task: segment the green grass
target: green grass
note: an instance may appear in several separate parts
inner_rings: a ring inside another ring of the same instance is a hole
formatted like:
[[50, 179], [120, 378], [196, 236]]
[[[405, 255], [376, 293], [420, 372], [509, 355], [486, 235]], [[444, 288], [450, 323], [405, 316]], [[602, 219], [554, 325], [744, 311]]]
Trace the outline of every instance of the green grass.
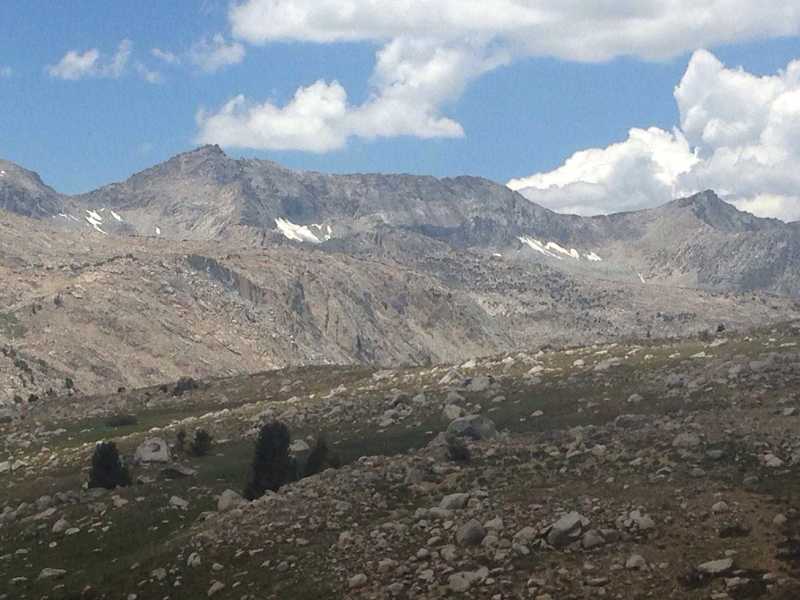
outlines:
[[11, 312], [0, 312], [0, 338], [7, 338], [14, 339], [23, 337], [26, 331], [25, 327], [19, 321], [15, 314]]

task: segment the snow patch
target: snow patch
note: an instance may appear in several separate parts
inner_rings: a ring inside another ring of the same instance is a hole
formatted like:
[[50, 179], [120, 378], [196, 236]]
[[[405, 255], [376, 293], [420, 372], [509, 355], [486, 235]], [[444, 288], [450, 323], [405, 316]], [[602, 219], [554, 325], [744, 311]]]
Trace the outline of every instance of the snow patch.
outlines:
[[6, 176], [6, 171], [4, 170], [0, 170], [0, 177], [2, 177]]
[[573, 249], [568, 250], [555, 242], [548, 242], [545, 247], [550, 250], [553, 250], [562, 254], [578, 260], [580, 259], [580, 255], [577, 250]]
[[641, 273], [637, 273], [638, 276], [642, 284], [646, 284], [647, 283], [645, 279], [642, 275]]
[[[332, 229], [330, 225], [313, 224], [307, 225], [300, 225], [293, 223], [287, 219], [280, 218], [276, 218], [275, 223], [279, 231], [287, 238], [294, 241], [318, 244], [331, 239], [332, 235]], [[312, 229], [316, 230], [315, 234]]]
[[546, 246], [539, 241], [529, 236], [518, 236], [519, 241], [528, 246], [534, 250], [546, 256], [552, 257], [560, 260], [562, 257], [555, 254], [547, 249]]
[[95, 230], [107, 236], [107, 233], [100, 227], [103, 223], [103, 219], [97, 211], [91, 210], [86, 210], [87, 215], [85, 219]]
[[161, 235], [161, 231], [160, 227], [156, 226], [155, 227], [155, 232], [157, 236], [159, 236]]
[[123, 221], [122, 217], [119, 214], [112, 210], [110, 210], [110, 212], [112, 216], [116, 221], [121, 222]]
[[591, 262], [598, 262], [603, 260], [596, 253], [592, 252], [582, 255], [579, 251], [574, 248], [569, 249], [565, 248], [553, 241], [543, 242], [530, 236], [519, 236], [518, 240], [532, 249], [546, 256], [560, 260], [567, 257], [577, 260], [584, 258]]

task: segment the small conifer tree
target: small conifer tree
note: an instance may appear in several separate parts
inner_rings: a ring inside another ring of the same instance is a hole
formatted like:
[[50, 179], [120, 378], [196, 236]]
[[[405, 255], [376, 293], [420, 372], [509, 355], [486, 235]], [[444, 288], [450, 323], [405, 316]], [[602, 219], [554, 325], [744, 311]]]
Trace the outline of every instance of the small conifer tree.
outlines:
[[328, 448], [327, 443], [324, 437], [320, 436], [317, 440], [315, 445], [308, 457], [305, 467], [304, 475], [307, 477], [317, 474], [326, 468], [328, 461]]
[[262, 496], [268, 491], [277, 491], [280, 487], [294, 478], [296, 468], [294, 462], [289, 455], [290, 435], [289, 431], [285, 424], [278, 422], [264, 424], [261, 428], [256, 443], [250, 478], [244, 493], [247, 499], [253, 500]]
[[196, 430], [192, 441], [190, 447], [191, 454], [197, 457], [205, 456], [210, 452], [213, 441], [213, 436], [203, 429]]
[[131, 479], [128, 470], [122, 463], [116, 446], [114, 442], [99, 442], [96, 446], [92, 458], [92, 463], [89, 477], [88, 488], [100, 488], [113, 489], [119, 486], [125, 486], [130, 485]]

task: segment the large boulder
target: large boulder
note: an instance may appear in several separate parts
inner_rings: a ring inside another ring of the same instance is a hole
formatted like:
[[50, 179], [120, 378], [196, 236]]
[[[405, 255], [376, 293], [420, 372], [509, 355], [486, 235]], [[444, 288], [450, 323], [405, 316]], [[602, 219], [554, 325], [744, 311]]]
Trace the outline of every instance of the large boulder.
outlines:
[[476, 440], [487, 439], [492, 439], [497, 437], [497, 431], [494, 422], [489, 418], [482, 415], [469, 415], [455, 419], [448, 425], [447, 432], [447, 436], [465, 437]]
[[226, 512], [239, 506], [245, 502], [241, 495], [234, 491], [226, 488], [218, 498], [217, 509], [220, 512]]
[[144, 441], [137, 449], [134, 456], [135, 462], [146, 463], [165, 463], [170, 462], [170, 452], [167, 442], [161, 438], [151, 438]]
[[564, 515], [560, 518], [552, 525], [547, 533], [547, 541], [551, 546], [558, 547], [566, 546], [580, 538], [583, 531], [589, 524], [589, 520], [576, 512], [571, 512]]

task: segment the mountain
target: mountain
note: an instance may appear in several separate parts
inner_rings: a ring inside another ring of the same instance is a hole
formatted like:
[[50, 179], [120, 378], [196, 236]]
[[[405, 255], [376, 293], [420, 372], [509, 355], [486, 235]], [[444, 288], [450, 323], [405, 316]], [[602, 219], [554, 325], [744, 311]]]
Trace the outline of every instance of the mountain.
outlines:
[[201, 377], [246, 373], [299, 364], [428, 364], [550, 344], [565, 345], [624, 338], [686, 336], [723, 325], [740, 329], [797, 317], [800, 306], [800, 227], [742, 213], [709, 191], [650, 210], [588, 218], [554, 213], [493, 182], [473, 177], [444, 178], [373, 174], [331, 175], [290, 170], [265, 160], [234, 160], [212, 145], [177, 156], [120, 182], [77, 197], [60, 196], [35, 174], [3, 161], [4, 210], [0, 210], [0, 399], [64, 392], [67, 380], [84, 392], [150, 385], [186, 375]]
[[63, 204], [63, 198], [50, 187], [44, 184], [38, 174], [23, 168], [9, 161], [0, 159], [0, 209], [35, 218], [51, 217], [61, 212]]
[[[528, 201], [504, 186], [480, 178], [464, 177], [441, 179], [420, 176], [371, 174], [335, 175], [290, 170], [270, 161], [230, 159], [218, 146], [205, 146], [196, 150], [179, 155], [157, 166], [134, 175], [124, 182], [110, 185], [75, 198], [74, 203], [78, 209], [112, 208], [141, 234], [152, 235], [157, 226], [162, 236], [177, 239], [213, 239], [238, 235], [241, 227], [297, 233], [298, 228], [311, 228], [310, 233], [302, 232], [307, 239], [319, 241], [329, 237], [328, 226], [338, 236], [354, 231], [368, 230], [379, 224], [418, 229], [440, 238], [457, 239], [464, 243], [512, 238], [523, 230], [528, 233], [554, 228], [562, 217]], [[481, 223], [491, 223], [494, 228], [489, 235], [481, 231]]]

